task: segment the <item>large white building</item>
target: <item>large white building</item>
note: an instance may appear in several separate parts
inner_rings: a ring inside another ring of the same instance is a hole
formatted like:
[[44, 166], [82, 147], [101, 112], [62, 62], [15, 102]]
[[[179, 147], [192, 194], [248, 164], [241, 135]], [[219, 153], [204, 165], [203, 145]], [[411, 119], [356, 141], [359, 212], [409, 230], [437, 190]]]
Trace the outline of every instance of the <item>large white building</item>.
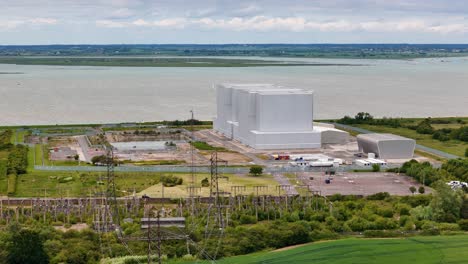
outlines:
[[232, 138], [256, 149], [281, 149], [304, 148], [321, 148], [321, 132], [313, 128], [313, 92], [309, 90], [289, 88], [268, 84], [219, 84], [217, 88], [217, 116], [214, 121], [214, 129], [228, 137]]

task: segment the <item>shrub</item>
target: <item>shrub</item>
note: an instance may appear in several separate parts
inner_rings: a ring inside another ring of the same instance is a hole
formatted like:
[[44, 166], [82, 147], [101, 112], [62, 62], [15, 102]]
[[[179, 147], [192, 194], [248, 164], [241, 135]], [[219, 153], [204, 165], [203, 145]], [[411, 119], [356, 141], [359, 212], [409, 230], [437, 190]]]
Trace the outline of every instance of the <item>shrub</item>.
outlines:
[[418, 191], [420, 194], [424, 194], [425, 193], [425, 189], [424, 186], [420, 186], [418, 189]]
[[164, 187], [172, 187], [177, 185], [181, 185], [183, 183], [183, 179], [182, 178], [170, 175], [168, 176], [163, 176], [161, 177], [161, 181]]
[[367, 199], [370, 200], [385, 200], [385, 199], [390, 197], [390, 194], [387, 192], [378, 192], [380, 193], [376, 193], [372, 195], [367, 196]]
[[241, 224], [253, 224], [257, 223], [257, 221], [255, 217], [256, 216], [246, 215], [241, 215], [241, 216], [239, 220]]
[[209, 187], [210, 185], [208, 178], [204, 178], [201, 182], [201, 186], [204, 187]]
[[373, 164], [372, 167], [372, 171], [375, 172], [380, 172], [381, 168], [382, 167], [378, 164]]
[[461, 219], [463, 220], [459, 220], [458, 224], [461, 230], [468, 231], [468, 219]]
[[258, 176], [262, 174], [263, 172], [263, 167], [262, 167], [258, 165], [255, 165], [250, 167], [249, 173], [254, 176]]

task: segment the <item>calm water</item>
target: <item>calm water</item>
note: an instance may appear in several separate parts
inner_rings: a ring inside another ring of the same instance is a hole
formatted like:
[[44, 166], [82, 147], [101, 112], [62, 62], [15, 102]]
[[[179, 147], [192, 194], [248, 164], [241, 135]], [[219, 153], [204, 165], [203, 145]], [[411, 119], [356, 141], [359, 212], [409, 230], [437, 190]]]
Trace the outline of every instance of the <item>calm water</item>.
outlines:
[[315, 118], [335, 118], [354, 114], [359, 111], [366, 111], [378, 116], [407, 117], [446, 116], [468, 116], [468, 58], [451, 58], [447, 59], [426, 59], [410, 61], [330, 60], [302, 59], [313, 62], [340, 62], [360, 64], [368, 64], [364, 66], [322, 66], [229, 68], [162, 68], [86, 67], [0, 65], [0, 73], [20, 72], [24, 74], [0, 74], [0, 125], [126, 122], [136, 122], [158, 120], [186, 119], [190, 117], [190, 109], [194, 109], [196, 118], [208, 120], [215, 116], [215, 91], [212, 84], [223, 82], [270, 83], [307, 88], [315, 90]]

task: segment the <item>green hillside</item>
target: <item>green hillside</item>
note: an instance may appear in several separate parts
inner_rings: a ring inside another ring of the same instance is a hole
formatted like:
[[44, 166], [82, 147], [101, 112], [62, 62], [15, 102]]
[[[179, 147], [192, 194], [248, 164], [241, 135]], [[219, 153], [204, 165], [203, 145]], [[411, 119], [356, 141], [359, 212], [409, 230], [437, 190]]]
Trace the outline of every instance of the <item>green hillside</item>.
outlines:
[[403, 264], [407, 263], [416, 264], [447, 263], [467, 263], [468, 259], [468, 235], [459, 235], [457, 236], [415, 237], [400, 239], [349, 239], [334, 241], [314, 243], [285, 250], [254, 254], [229, 258], [219, 261], [218, 263], [246, 264], [261, 263], [289, 263], [299, 264], [304, 263], [325, 264], [346, 264], [351, 263], [368, 264], [374, 263], [385, 264]]

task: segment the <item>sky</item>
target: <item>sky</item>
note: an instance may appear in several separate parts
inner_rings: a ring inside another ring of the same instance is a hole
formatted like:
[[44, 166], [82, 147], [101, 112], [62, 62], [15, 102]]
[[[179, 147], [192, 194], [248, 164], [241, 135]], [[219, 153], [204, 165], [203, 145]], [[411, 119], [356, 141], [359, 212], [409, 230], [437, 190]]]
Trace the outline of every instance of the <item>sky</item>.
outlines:
[[208, 44], [237, 43], [468, 43], [468, 0], [261, 0], [103, 0], [0, 0], [0, 45], [69, 44], [164, 44], [179, 43]]

